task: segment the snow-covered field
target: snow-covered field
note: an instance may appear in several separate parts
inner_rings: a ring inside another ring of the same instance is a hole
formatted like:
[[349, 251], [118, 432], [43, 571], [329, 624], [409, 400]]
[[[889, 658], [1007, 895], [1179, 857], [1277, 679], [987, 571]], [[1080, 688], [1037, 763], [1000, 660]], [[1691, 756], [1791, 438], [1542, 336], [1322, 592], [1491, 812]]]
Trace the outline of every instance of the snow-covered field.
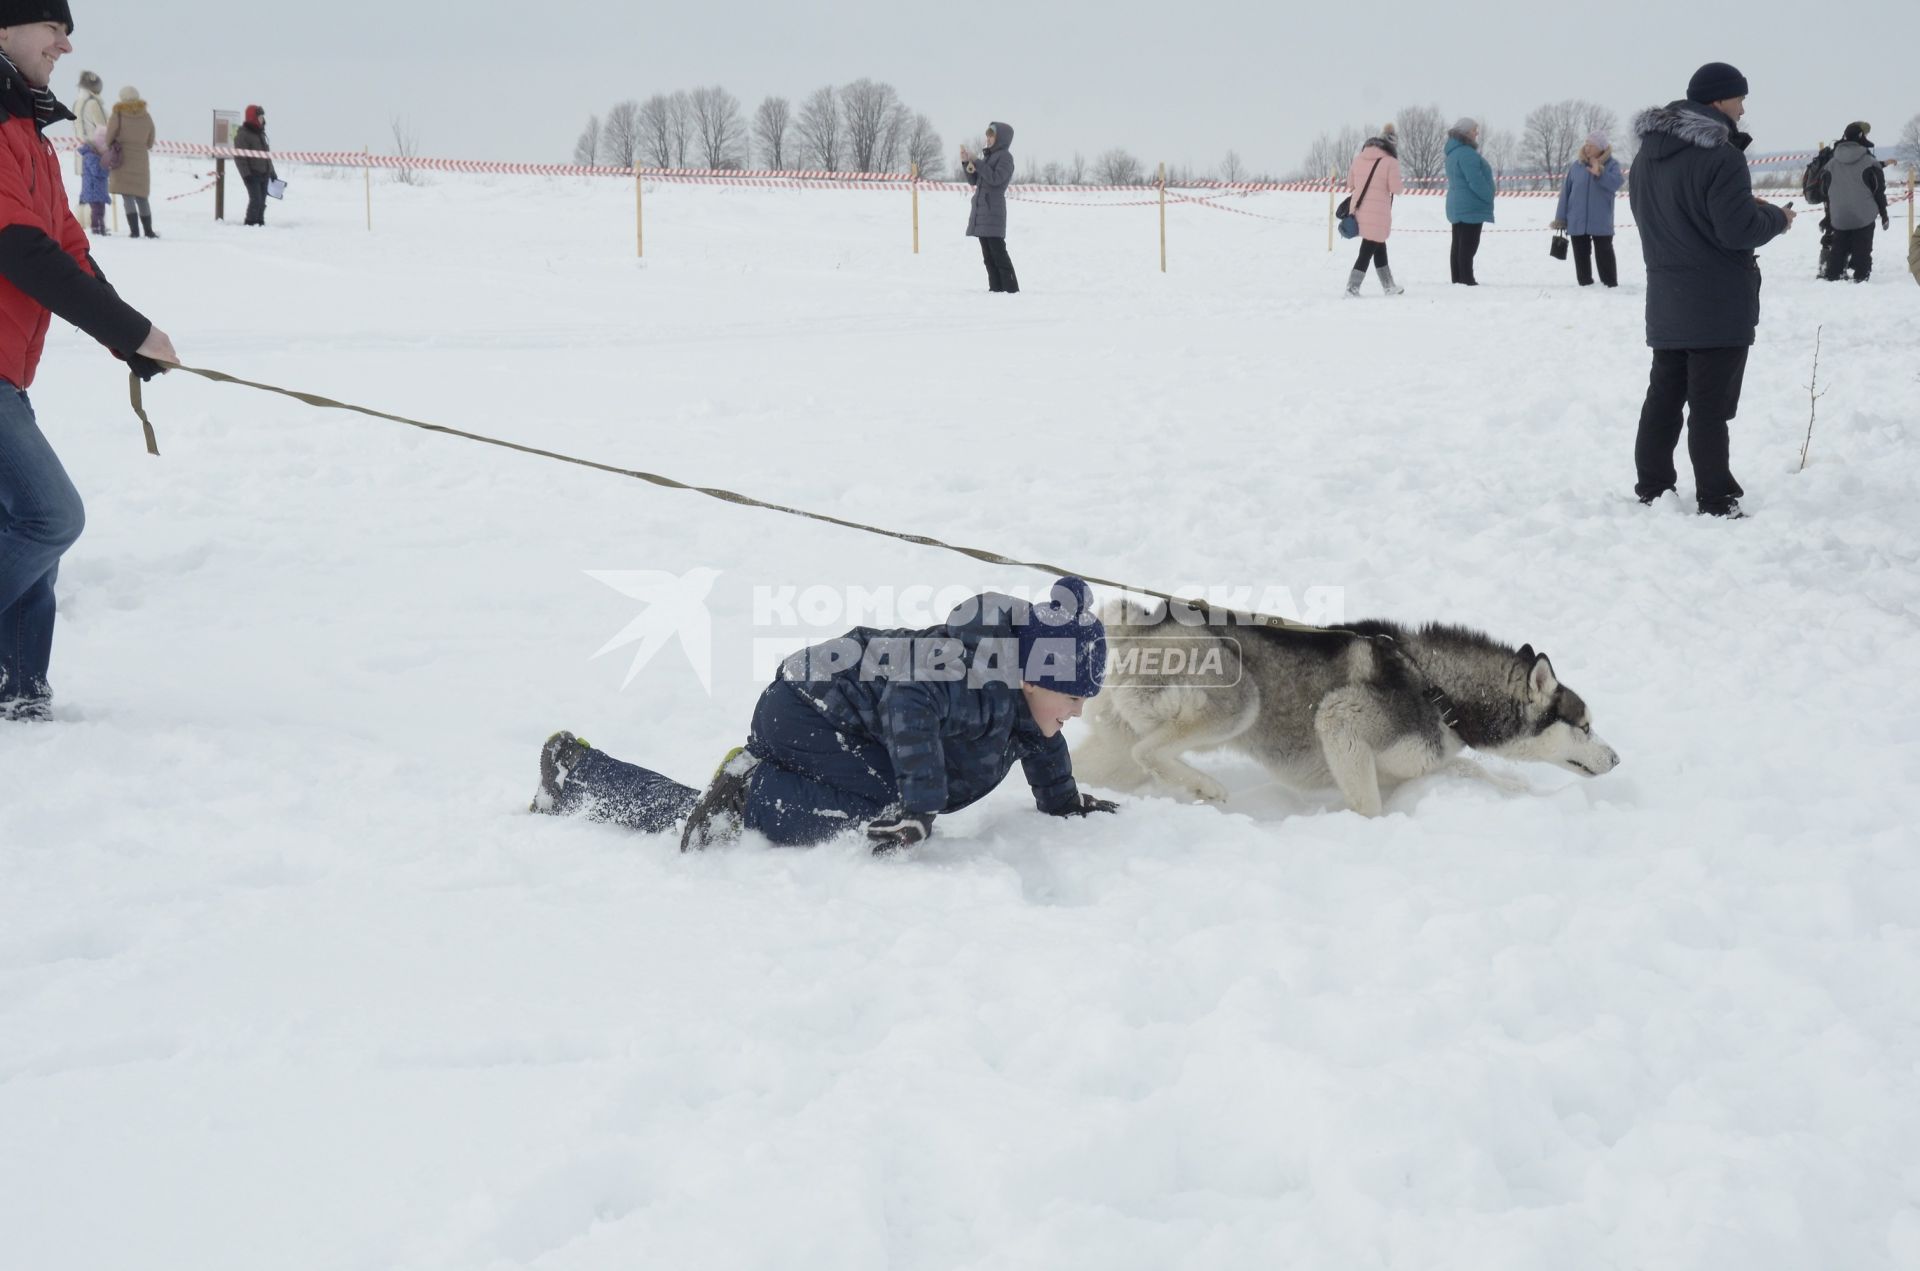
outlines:
[[[1809, 222], [1766, 251], [1765, 313], [1733, 446], [1752, 519], [1732, 525], [1632, 500], [1631, 438], [1646, 372], [1637, 242], [1623, 234], [1621, 290], [1579, 292], [1541, 233], [1488, 235], [1476, 291], [1447, 287], [1444, 234], [1395, 235], [1401, 300], [1340, 298], [1352, 251], [1325, 252], [1323, 197], [1278, 195], [1235, 204], [1282, 222], [1176, 206], [1162, 277], [1152, 210], [1016, 204], [1010, 246], [1026, 293], [988, 296], [960, 198], [928, 195], [918, 258], [899, 194], [651, 189], [645, 265], [633, 260], [630, 186], [494, 177], [377, 186], [369, 235], [359, 179], [298, 170], [267, 231], [210, 223], [209, 196], [157, 205], [161, 242], [102, 241], [102, 265], [196, 364], [540, 446], [1151, 585], [1286, 590], [1310, 616], [1457, 620], [1547, 651], [1625, 763], [1597, 781], [1534, 769], [1527, 797], [1444, 778], [1404, 789], [1373, 822], [1272, 786], [1249, 764], [1206, 761], [1236, 792], [1228, 812], [1146, 797], [1095, 823], [1040, 818], [1016, 777], [907, 860], [745, 845], [696, 857], [607, 827], [528, 816], [538, 742], [555, 727], [696, 781], [742, 736], [768, 652], [887, 613], [835, 607], [850, 587], [877, 589], [924, 622], [928, 589], [1035, 586], [1045, 578], [176, 375], [148, 389], [164, 457], [146, 457], [116, 364], [61, 326], [32, 398], [89, 504], [89, 530], [62, 567], [56, 725], [0, 730], [0, 1264], [26, 1269], [763, 1268], [1885, 1269], [1920, 1267], [1920, 356], [1920, 298], [1889, 235], [1871, 286], [1817, 284]], [[711, 576], [711, 694], [698, 641], [596, 658], [643, 606], [588, 570]], [[1824, 324], [1819, 419], [1808, 469], [1797, 473], [1816, 327]], [[1541, 227], [1552, 204], [1507, 200], [1501, 227]], [[1402, 226], [1441, 229], [1440, 201], [1407, 199]], [[198, 184], [176, 165], [156, 195]]]

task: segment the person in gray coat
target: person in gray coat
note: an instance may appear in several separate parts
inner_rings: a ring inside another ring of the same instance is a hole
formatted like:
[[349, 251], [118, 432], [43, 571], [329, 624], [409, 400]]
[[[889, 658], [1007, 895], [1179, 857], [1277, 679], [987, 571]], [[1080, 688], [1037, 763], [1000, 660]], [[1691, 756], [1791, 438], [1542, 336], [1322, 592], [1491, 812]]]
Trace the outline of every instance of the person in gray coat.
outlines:
[[979, 239], [991, 292], [1018, 293], [1019, 284], [1005, 245], [1007, 221], [1006, 193], [1014, 175], [1015, 165], [1010, 149], [1013, 138], [1012, 127], [996, 120], [987, 129], [985, 150], [976, 157], [965, 144], [960, 149], [961, 160], [968, 182], [975, 187], [966, 234]]
[[1883, 228], [1890, 228], [1884, 173], [1868, 139], [1870, 124], [1858, 122], [1849, 124], [1821, 176], [1833, 236], [1824, 277], [1831, 281], [1841, 280], [1851, 262], [1854, 282], [1866, 282], [1871, 274], [1875, 218]]

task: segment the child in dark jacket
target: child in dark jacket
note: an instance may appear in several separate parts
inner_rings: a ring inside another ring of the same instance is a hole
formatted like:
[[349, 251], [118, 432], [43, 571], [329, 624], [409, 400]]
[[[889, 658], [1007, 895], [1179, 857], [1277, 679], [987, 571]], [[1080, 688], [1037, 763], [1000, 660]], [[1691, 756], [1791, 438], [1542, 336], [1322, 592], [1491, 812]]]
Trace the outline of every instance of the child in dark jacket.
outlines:
[[758, 701], [746, 745], [729, 756], [705, 793], [594, 749], [568, 732], [557, 733], [544, 744], [534, 812], [587, 815], [652, 833], [682, 828], [682, 848], [706, 845], [750, 828], [778, 845], [812, 845], [861, 827], [878, 852], [915, 845], [928, 837], [937, 815], [967, 807], [995, 789], [1019, 760], [1041, 811], [1061, 817], [1116, 810], [1116, 805], [1078, 791], [1062, 729], [1100, 689], [1106, 664], [1106, 637], [1084, 580], [1064, 577], [1054, 585], [1049, 603], [1035, 605], [990, 591], [961, 604], [941, 626], [918, 630], [858, 629], [790, 656]]

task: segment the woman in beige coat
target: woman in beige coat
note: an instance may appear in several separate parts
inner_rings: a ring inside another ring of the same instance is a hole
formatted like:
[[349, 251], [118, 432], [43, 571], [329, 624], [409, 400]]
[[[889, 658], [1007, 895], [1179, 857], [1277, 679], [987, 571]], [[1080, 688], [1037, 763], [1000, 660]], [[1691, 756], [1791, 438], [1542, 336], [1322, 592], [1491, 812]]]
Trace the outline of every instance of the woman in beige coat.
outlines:
[[129, 86], [122, 89], [107, 128], [107, 145], [110, 153], [117, 142], [120, 154], [120, 163], [110, 171], [109, 193], [123, 198], [129, 221], [129, 236], [155, 238], [149, 201], [150, 189], [150, 152], [156, 138], [156, 127], [136, 88]]
[[105, 213], [108, 200], [108, 176], [101, 150], [95, 146], [97, 137], [105, 133], [109, 120], [101, 98], [102, 80], [93, 71], [82, 71], [79, 81], [80, 92], [71, 108], [75, 116], [73, 127], [79, 146], [74, 157], [81, 179], [80, 204], [91, 211], [91, 233], [97, 236], [106, 235]]

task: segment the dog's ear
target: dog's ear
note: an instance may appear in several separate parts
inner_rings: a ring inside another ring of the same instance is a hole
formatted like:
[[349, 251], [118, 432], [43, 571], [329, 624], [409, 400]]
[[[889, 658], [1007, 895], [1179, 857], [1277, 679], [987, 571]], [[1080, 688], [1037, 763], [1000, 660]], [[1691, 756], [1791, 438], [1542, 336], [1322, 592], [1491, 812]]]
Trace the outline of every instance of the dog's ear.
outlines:
[[1543, 653], [1535, 656], [1529, 675], [1529, 688], [1536, 701], [1544, 703], [1550, 701], [1559, 687], [1559, 683], [1547, 656]]
[[1516, 659], [1523, 664], [1530, 667], [1535, 659], [1536, 655], [1531, 644], [1524, 644], [1517, 652]]

